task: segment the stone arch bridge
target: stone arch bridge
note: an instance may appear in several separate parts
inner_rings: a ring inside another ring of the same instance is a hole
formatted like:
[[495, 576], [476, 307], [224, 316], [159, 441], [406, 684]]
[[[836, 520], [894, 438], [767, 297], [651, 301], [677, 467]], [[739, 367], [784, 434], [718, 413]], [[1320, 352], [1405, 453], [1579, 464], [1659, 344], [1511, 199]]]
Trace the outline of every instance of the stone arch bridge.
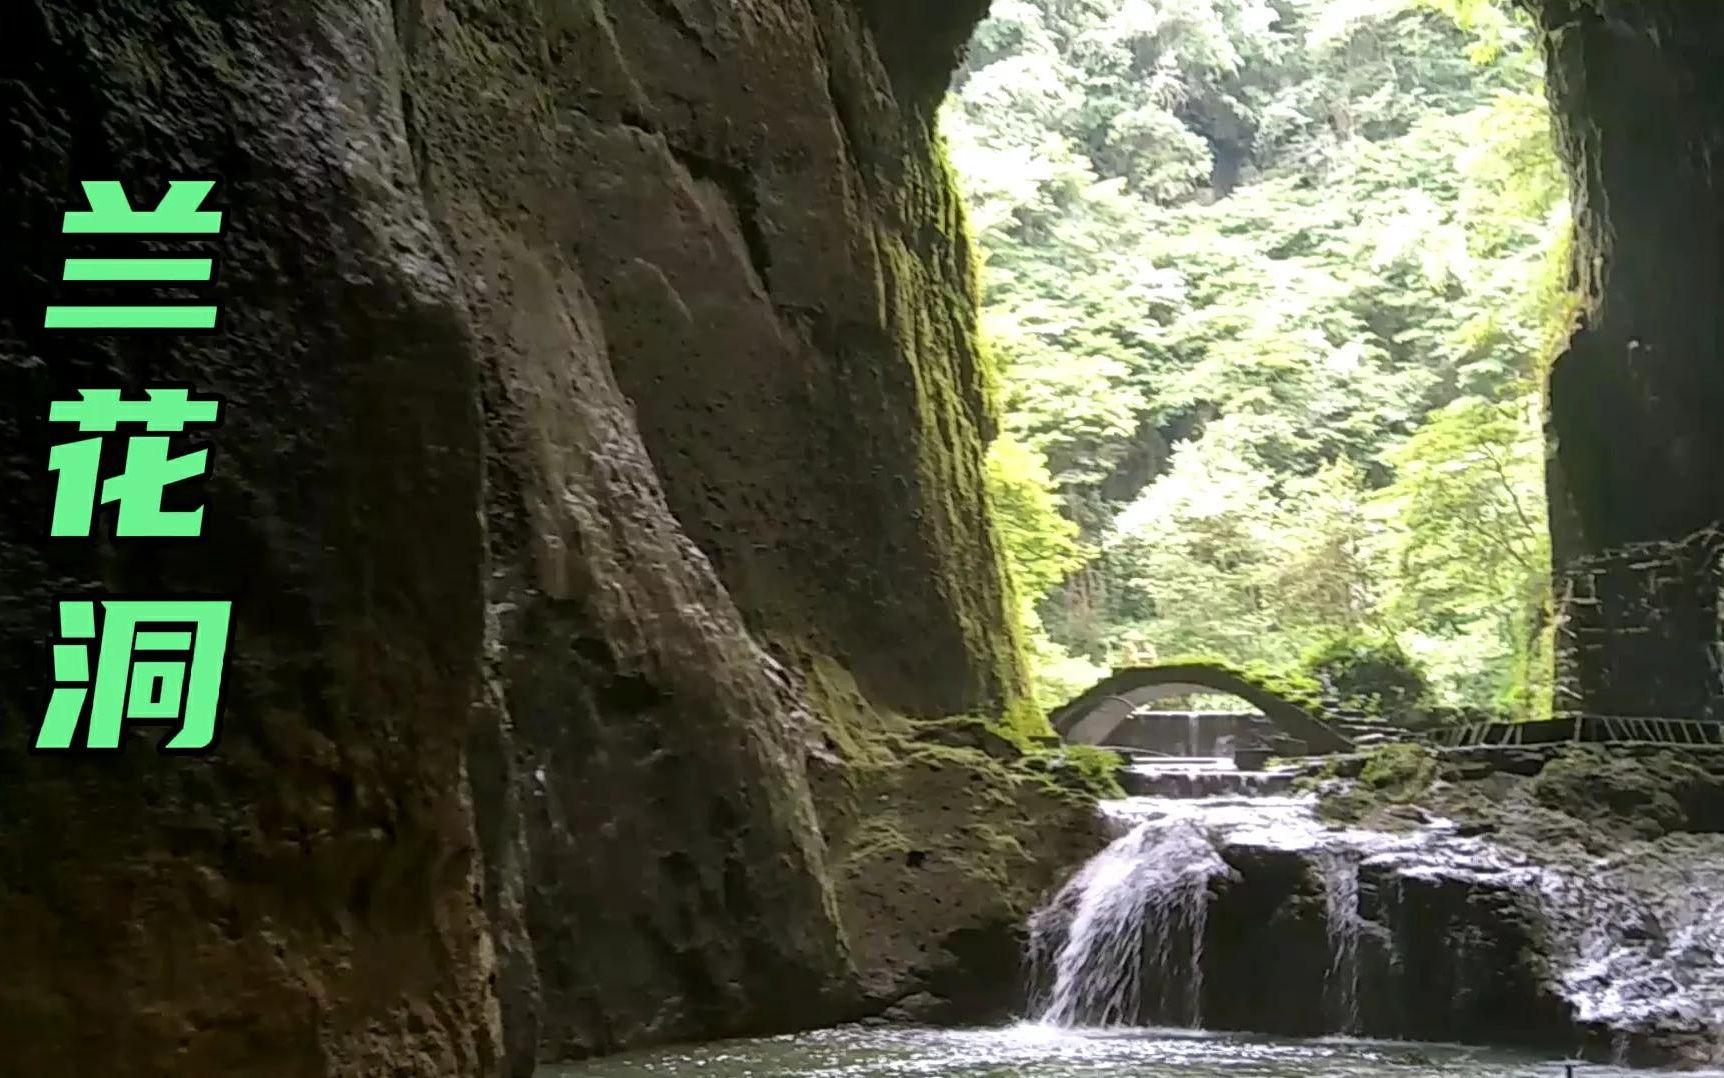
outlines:
[[1281, 732], [1304, 743], [1313, 755], [1352, 752], [1354, 744], [1310, 710], [1245, 672], [1212, 663], [1175, 663], [1120, 669], [1051, 714], [1054, 730], [1068, 743], [1106, 744], [1111, 735], [1137, 710], [1158, 700], [1198, 693], [1220, 693], [1237, 697], [1257, 708]]

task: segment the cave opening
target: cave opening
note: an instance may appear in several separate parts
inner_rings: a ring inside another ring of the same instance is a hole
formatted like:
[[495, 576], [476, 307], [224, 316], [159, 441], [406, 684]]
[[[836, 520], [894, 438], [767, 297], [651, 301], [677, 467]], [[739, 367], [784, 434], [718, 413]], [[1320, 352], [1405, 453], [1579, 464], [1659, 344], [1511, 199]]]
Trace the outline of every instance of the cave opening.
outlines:
[[1569, 186], [1555, 149], [1538, 32], [1510, 3], [1409, 0], [1140, 0], [1119, 4], [1002, 0], [976, 29], [939, 118], [980, 253], [982, 335], [998, 369], [1001, 433], [989, 450], [989, 479], [1044, 704], [1065, 702], [1111, 669], [1197, 656], [1312, 675], [1344, 669], [1416, 686], [1421, 703], [1529, 718], [1550, 713], [1553, 644], [1542, 381], [1573, 322]]

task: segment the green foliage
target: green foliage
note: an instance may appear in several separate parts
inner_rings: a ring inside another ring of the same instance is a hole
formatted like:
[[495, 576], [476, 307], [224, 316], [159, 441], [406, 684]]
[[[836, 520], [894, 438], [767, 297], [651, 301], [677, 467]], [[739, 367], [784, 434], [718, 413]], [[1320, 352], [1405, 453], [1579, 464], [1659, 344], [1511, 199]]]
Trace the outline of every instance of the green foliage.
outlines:
[[1306, 651], [1340, 634], [1392, 639], [1426, 670], [1437, 701], [1535, 711], [1548, 692], [1547, 574], [1537, 378], [1572, 309], [1560, 272], [1566, 253], [1566, 183], [1554, 157], [1532, 35], [1506, 5], [1477, 0], [995, 0], [941, 118], [983, 256], [983, 327], [998, 364], [1005, 433], [989, 464], [1045, 705], [1064, 700], [1105, 668], [1195, 652], [1291, 670]]
[[1385, 455], [1395, 469], [1395, 479], [1380, 495], [1383, 506], [1404, 525], [1389, 535], [1385, 550], [1395, 570], [1385, 602], [1395, 622], [1409, 627], [1407, 634], [1461, 699], [1483, 703], [1502, 700], [1534, 677], [1531, 667], [1542, 661], [1537, 641], [1551, 564], [1543, 494], [1543, 453], [1533, 404], [1525, 399], [1505, 405], [1478, 398], [1463, 398], [1438, 409], [1415, 435]]
[[1078, 526], [1062, 516], [1043, 457], [1009, 436], [998, 439], [988, 448], [987, 479], [996, 524], [1006, 549], [1008, 568], [1019, 595], [1035, 603], [1088, 559], [1077, 540]]
[[1417, 707], [1425, 701], [1429, 688], [1424, 670], [1393, 639], [1341, 633], [1309, 650], [1302, 660], [1303, 671], [1323, 685], [1326, 691], [1346, 703], [1383, 717], [1391, 717]]
[[1035, 702], [1044, 709], [1051, 711], [1070, 701], [1108, 675], [1110, 669], [1080, 654], [1074, 654], [1064, 645], [1053, 640], [1045, 629], [1034, 604], [1022, 604], [1020, 611], [1020, 620], [1027, 638], [1026, 658], [1035, 678]]
[[1078, 540], [1078, 526], [1061, 514], [1044, 458], [1007, 434], [990, 445], [987, 463], [987, 479], [995, 520], [1007, 553], [1007, 565], [1020, 606], [1018, 619], [1027, 639], [1026, 658], [1035, 677], [1035, 703], [1045, 710], [1055, 708], [1082, 692], [1106, 674], [1106, 669], [1073, 654], [1047, 636], [1036, 608], [1049, 591], [1086, 563], [1091, 554]]

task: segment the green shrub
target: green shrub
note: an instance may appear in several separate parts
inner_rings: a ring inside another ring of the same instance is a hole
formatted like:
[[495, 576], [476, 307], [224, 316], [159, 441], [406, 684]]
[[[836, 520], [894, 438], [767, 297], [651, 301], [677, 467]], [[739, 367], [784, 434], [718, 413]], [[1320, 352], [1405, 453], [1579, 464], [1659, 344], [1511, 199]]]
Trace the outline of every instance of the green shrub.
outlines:
[[1429, 697], [1429, 684], [1424, 669], [1391, 639], [1339, 634], [1308, 651], [1300, 662], [1304, 672], [1327, 692], [1345, 704], [1378, 716], [1390, 717], [1421, 707]]

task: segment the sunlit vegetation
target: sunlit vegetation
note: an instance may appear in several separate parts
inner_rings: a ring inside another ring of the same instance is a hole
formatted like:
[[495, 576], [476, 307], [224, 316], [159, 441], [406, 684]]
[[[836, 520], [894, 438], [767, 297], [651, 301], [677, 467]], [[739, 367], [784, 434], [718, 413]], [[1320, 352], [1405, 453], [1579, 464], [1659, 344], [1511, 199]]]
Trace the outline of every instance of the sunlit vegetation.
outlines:
[[1539, 368], [1564, 312], [1565, 183], [1553, 156], [1536, 43], [1507, 10], [1480, 0], [995, 0], [942, 117], [983, 257], [983, 328], [1000, 369], [1005, 424], [989, 469], [1045, 699], [1062, 700], [1109, 666], [1183, 653], [1296, 669], [1302, 657], [1343, 647], [1397, 647], [1421, 672], [1433, 702], [1535, 711], [1549, 673]]

